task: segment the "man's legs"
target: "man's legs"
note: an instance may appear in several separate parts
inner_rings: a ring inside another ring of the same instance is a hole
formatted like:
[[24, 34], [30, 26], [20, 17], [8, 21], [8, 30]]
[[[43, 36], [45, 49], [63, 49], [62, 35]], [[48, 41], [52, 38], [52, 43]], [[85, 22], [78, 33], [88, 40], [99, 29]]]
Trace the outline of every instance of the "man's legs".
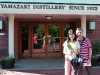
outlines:
[[78, 75], [82, 75], [83, 66], [78, 66], [77, 69], [78, 67], [77, 71], [78, 69]]
[[93, 75], [92, 68], [91, 66], [85, 66], [86, 70], [88, 74], [89, 75]]

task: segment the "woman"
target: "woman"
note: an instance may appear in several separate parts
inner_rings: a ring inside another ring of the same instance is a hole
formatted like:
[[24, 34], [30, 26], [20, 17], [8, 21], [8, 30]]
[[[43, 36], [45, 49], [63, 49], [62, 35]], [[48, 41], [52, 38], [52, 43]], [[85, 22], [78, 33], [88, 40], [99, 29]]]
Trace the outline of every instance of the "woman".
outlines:
[[43, 39], [43, 49], [45, 49], [45, 40], [46, 36], [44, 36]]
[[[73, 75], [77, 75], [77, 62], [73, 61], [73, 60], [77, 58], [77, 54], [79, 53], [80, 49], [80, 45], [78, 41], [76, 41], [76, 37], [77, 38], [74, 32], [72, 32], [74, 31], [70, 29], [68, 32], [68, 38], [64, 43], [63, 45], [64, 49], [63, 47], [63, 52], [65, 55], [65, 75], [71, 75], [69, 74]], [[72, 47], [69, 47], [70, 46]]]
[[53, 40], [52, 34], [51, 36], [49, 33], [48, 38], [48, 43], [50, 51], [54, 51]]

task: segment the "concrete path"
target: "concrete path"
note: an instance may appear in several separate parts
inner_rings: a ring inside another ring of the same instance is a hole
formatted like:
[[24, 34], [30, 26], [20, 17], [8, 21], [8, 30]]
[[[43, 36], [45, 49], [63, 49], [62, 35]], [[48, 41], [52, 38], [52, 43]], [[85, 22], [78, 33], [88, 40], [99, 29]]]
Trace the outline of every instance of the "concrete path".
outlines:
[[[26, 69], [31, 70], [42, 70], [55, 69], [63, 69], [64, 67], [64, 58], [60, 58], [62, 59], [22, 59], [18, 61], [15, 62], [15, 67], [11, 69], [8, 70], [28, 70]], [[0, 69], [2, 69], [1, 66]]]
[[[64, 58], [60, 58], [62, 59], [22, 59], [18, 61], [15, 62], [15, 67], [11, 69], [2, 69], [0, 65], [0, 75], [64, 75]], [[97, 67], [93, 67], [93, 71], [94, 75], [100, 75], [100, 67], [99, 66]], [[83, 75], [87, 75], [87, 73], [85, 69], [83, 69]]]

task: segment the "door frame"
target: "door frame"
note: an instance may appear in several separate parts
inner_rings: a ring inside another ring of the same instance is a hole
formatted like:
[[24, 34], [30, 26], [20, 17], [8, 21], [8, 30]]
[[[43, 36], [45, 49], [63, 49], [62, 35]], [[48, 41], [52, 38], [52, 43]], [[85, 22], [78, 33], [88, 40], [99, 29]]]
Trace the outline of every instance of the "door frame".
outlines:
[[[19, 58], [27, 58], [31, 58], [31, 54], [30, 53], [31, 53], [30, 46], [30, 39], [29, 41], [30, 37], [30, 32], [29, 32], [31, 28], [30, 28], [29, 24], [30, 25], [32, 24], [27, 22], [26, 23], [22, 22], [23, 23], [19, 23]], [[22, 55], [22, 37], [21, 30], [22, 32], [22, 27], [20, 27], [24, 24], [28, 24], [29, 28], [28, 29], [28, 43], [29, 53], [24, 53]], [[25, 57], [23, 57], [23, 56], [24, 56]]]
[[[44, 24], [46, 28], [44, 29], [48, 29], [47, 28], [48, 24], [59, 24], [60, 28], [59, 32], [60, 30], [60, 41], [59, 39], [60, 43], [60, 57], [59, 58], [65, 57], [63, 55], [63, 46], [62, 45], [64, 41], [63, 39], [64, 39], [63, 35], [64, 37], [64, 30], [63, 32], [64, 28], [64, 24], [68, 23], [70, 22], [63, 22], [65, 23], [60, 22], [62, 23], [58, 22], [27, 22], [21, 21], [23, 22], [19, 22], [19, 41], [20, 41], [20, 40], [22, 37], [20, 32], [21, 30], [21, 24], [28, 24], [32, 25], [37, 23], [38, 24]], [[22, 42], [20, 42], [19, 43], [19, 59], [21, 56], [20, 57], [21, 53], [22, 45], [21, 47]], [[30, 31], [29, 30], [29, 34], [30, 34], [31, 29], [32, 31], [32, 27], [29, 26]], [[30, 54], [32, 50], [32, 46], [29, 46], [30, 50]], [[48, 58], [47, 55], [47, 51], [44, 53], [46, 53], [46, 57], [43, 58]], [[30, 35], [29, 36], [29, 39], [31, 39], [32, 35]], [[27, 58], [32, 58], [32, 55], [31, 55]], [[46, 31], [49, 31], [47, 30], [45, 30], [45, 33], [46, 34], [48, 33]], [[28, 43], [31, 45], [32, 43]], [[77, 23], [76, 20], [75, 22]], [[30, 40], [28, 41], [30, 42]], [[72, 20], [72, 22], [73, 22], [73, 21]], [[36, 58], [36, 57], [35, 56], [35, 58]]]
[[[42, 55], [42, 58], [61, 58], [61, 53], [63, 52], [61, 51], [61, 45], [59, 45], [60, 49], [58, 53], [57, 52], [53, 52], [51, 53], [51, 52], [48, 52], [48, 49], [46, 45], [46, 49], [45, 49], [46, 51], [44, 53], [41, 52], [41, 53], [36, 53], [36, 52], [33, 52], [33, 55], [32, 58], [36, 57], [35, 58], [38, 58], [39, 57], [40, 59]], [[50, 31], [48, 30], [49, 28], [48, 27], [49, 27], [49, 24], [57, 24], [59, 26], [59, 33], [60, 35], [59, 35], [59, 38], [61, 36], [61, 29], [60, 28], [61, 28], [61, 24], [60, 23], [32, 23], [33, 26], [34, 26], [34, 24], [44, 24], [45, 30], [44, 32], [47, 38], [48, 32]], [[59, 42], [61, 42], [61, 38], [59, 39]], [[47, 44], [47, 39], [46, 39], [46, 44]], [[33, 47], [31, 47], [32, 49]], [[40, 57], [39, 55], [41, 55]], [[33, 28], [33, 27], [30, 27]], [[33, 32], [33, 30], [32, 31]], [[45, 56], [44, 55], [45, 55]], [[55, 56], [56, 55], [56, 56]], [[38, 56], [38, 57], [37, 56]], [[44, 57], [43, 57], [44, 56]]]

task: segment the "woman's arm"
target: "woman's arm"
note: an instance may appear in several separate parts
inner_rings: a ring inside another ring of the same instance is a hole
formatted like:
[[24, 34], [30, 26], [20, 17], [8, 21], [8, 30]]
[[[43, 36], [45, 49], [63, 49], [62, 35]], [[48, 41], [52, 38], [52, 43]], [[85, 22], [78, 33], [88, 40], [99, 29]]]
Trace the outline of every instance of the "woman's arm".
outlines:
[[67, 52], [66, 47], [63, 47], [63, 52], [66, 56]]
[[68, 49], [67, 45], [67, 41], [65, 41], [63, 45], [63, 54], [68, 55], [72, 54], [71, 53]]
[[66, 46], [64, 46], [63, 49], [63, 53], [66, 55], [70, 55], [71, 53], [72, 52], [68, 51]]

